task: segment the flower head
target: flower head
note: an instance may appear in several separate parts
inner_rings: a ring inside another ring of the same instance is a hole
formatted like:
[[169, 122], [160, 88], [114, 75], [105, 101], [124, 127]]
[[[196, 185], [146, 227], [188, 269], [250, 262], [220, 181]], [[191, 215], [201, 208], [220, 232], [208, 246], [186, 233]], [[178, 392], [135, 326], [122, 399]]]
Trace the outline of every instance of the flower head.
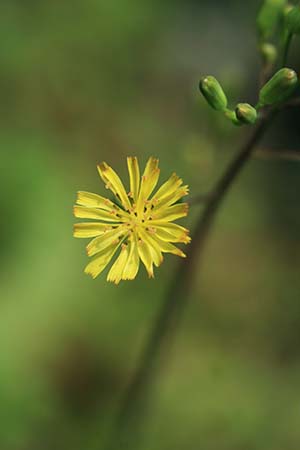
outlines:
[[188, 193], [188, 188], [175, 173], [152, 195], [159, 178], [158, 159], [151, 157], [148, 161], [141, 178], [137, 157], [127, 157], [130, 185], [130, 192], [126, 193], [125, 187], [114, 170], [104, 162], [97, 166], [100, 177], [104, 182], [107, 189], [111, 190], [115, 196], [118, 204], [97, 194], [79, 191], [74, 209], [74, 216], [79, 218], [96, 220], [98, 222], [90, 222], [78, 223], [74, 225], [74, 236], [81, 238], [93, 238], [86, 248], [88, 256], [96, 256], [86, 267], [85, 272], [95, 278], [104, 270], [119, 249], [119, 254], [108, 272], [107, 280], [117, 284], [122, 280], [131, 280], [135, 278], [139, 269], [140, 259], [144, 265], [150, 277], [154, 277], [153, 264], [157, 267], [163, 262], [163, 253], [171, 253], [183, 257], [187, 256], [172, 243], [189, 243], [191, 239], [188, 235], [188, 230], [181, 226], [171, 222], [187, 215], [188, 209], [188, 203], [177, 203], [180, 199]]

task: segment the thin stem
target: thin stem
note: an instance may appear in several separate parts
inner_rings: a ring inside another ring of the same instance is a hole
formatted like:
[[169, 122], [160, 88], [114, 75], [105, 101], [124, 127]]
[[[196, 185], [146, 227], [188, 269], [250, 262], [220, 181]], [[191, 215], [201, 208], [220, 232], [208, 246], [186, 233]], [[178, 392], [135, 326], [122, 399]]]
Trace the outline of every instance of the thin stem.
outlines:
[[177, 324], [187, 303], [188, 298], [193, 285], [195, 270], [198, 265], [198, 260], [203, 254], [203, 249], [213, 224], [214, 218], [222, 203], [223, 199], [252, 154], [257, 144], [263, 136], [273, 117], [274, 113], [270, 113], [262, 118], [247, 141], [241, 148], [216, 184], [199, 218], [192, 236], [192, 244], [188, 247], [187, 254], [188, 258], [179, 265], [174, 276], [174, 281], [170, 286], [163, 304], [141, 357], [139, 366], [127, 390], [113, 433], [109, 448], [116, 450], [121, 448], [132, 449], [133, 445], [129, 443], [129, 439], [133, 439], [137, 446], [138, 428], [138, 422], [142, 416], [142, 410], [145, 406], [148, 389], [155, 376], [155, 371], [167, 344], [174, 333]]
[[263, 148], [259, 148], [254, 152], [253, 156], [254, 158], [262, 160], [283, 160], [287, 161], [300, 162], [300, 150], [282, 149], [278, 150]]
[[[252, 157], [259, 160], [282, 160], [300, 162], [300, 150], [296, 149], [282, 149], [262, 148], [258, 148], [253, 152]], [[199, 194], [195, 196], [190, 198], [188, 202], [190, 206], [203, 205], [208, 202], [212, 194], [207, 193], [205, 194]], [[288, 106], [295, 106], [293, 105], [285, 105]]]
[[259, 89], [260, 89], [265, 85], [269, 78], [273, 68], [273, 64], [272, 63], [264, 62], [261, 69], [259, 80]]
[[286, 38], [284, 45], [283, 52], [282, 63], [282, 67], [285, 67], [287, 63], [287, 60], [290, 47], [293, 35], [292, 33], [289, 33]]

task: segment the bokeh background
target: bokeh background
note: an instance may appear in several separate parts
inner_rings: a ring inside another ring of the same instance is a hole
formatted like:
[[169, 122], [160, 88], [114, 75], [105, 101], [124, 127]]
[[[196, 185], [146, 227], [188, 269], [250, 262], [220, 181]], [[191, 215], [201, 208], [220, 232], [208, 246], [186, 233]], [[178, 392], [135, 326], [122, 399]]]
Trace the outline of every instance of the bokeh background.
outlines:
[[[137, 155], [143, 164], [151, 154], [160, 158], [163, 179], [175, 171], [189, 184], [193, 196], [207, 191], [249, 130], [235, 128], [206, 106], [197, 91], [199, 77], [210, 72], [221, 79], [232, 101], [255, 101], [260, 61], [256, 51], [255, 18], [260, 1], [152, 0], [2, 0], [0, 6], [0, 143], [1, 147], [0, 348], [0, 450], [106, 450], [106, 437], [121, 398], [139, 360], [139, 356], [179, 261], [169, 254], [153, 281], [141, 270], [136, 280], [116, 286], [106, 283], [104, 274], [94, 281], [82, 273], [87, 260], [84, 248], [86, 241], [72, 238], [72, 207], [77, 189], [105, 192], [96, 172], [96, 164], [105, 159], [126, 179], [126, 155]], [[146, 450], [190, 449], [223, 450], [294, 450], [300, 446], [300, 213], [299, 209], [300, 163], [252, 159], [231, 190], [219, 214], [172, 349], [156, 381], [144, 426], [141, 447]], [[295, 111], [279, 116], [263, 145], [278, 148], [299, 148], [299, 115]], [[299, 41], [293, 42], [293, 67], [299, 70]], [[192, 227], [201, 207], [194, 206], [186, 223]]]

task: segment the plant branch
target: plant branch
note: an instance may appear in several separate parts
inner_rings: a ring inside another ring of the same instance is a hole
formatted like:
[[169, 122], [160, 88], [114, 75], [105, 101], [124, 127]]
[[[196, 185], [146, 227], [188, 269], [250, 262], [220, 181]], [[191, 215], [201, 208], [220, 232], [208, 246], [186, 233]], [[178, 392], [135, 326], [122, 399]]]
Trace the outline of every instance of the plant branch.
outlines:
[[300, 160], [300, 150], [295, 150], [283, 149], [277, 150], [265, 148], [259, 148], [254, 152], [253, 157], [257, 159], [268, 160], [279, 160], [294, 161], [299, 162]]
[[[252, 157], [259, 160], [283, 160], [287, 161], [300, 162], [300, 149], [276, 149], [260, 147], [253, 152]], [[188, 202], [190, 206], [203, 205], [209, 201], [212, 195], [209, 192], [205, 194], [199, 194], [190, 198]]]
[[261, 70], [259, 76], [259, 89], [261, 89], [266, 83], [270, 77], [274, 64], [267, 61], [263, 61], [261, 68]]
[[292, 33], [289, 33], [286, 38], [284, 45], [283, 51], [282, 62], [282, 67], [285, 67], [287, 63], [288, 55], [292, 39], [293, 35]]
[[180, 263], [175, 274], [153, 328], [141, 357], [139, 365], [131, 381], [124, 398], [110, 444], [109, 448], [118, 450], [122, 448], [132, 449], [133, 447], [128, 440], [133, 439], [137, 445], [138, 423], [142, 416], [142, 409], [145, 408], [148, 389], [155, 376], [155, 371], [165, 349], [167, 343], [173, 335], [177, 324], [187, 303], [188, 298], [193, 285], [195, 270], [198, 265], [198, 260], [203, 254], [203, 249], [211, 230], [215, 216], [219, 209], [225, 196], [251, 156], [257, 144], [263, 136], [275, 113], [270, 113], [261, 119], [250, 137], [237, 153], [221, 177], [217, 182], [203, 209], [197, 222], [192, 237], [192, 244], [188, 247], [187, 254], [188, 258]]

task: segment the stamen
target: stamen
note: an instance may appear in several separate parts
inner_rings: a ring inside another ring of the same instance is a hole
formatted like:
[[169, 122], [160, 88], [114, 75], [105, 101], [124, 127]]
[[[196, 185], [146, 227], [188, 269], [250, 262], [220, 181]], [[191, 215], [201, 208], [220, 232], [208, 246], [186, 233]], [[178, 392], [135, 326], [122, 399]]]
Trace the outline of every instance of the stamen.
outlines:
[[120, 217], [120, 216], [117, 212], [116, 210], [112, 210], [111, 212], [110, 210], [110, 214], [115, 217], [119, 219]]

